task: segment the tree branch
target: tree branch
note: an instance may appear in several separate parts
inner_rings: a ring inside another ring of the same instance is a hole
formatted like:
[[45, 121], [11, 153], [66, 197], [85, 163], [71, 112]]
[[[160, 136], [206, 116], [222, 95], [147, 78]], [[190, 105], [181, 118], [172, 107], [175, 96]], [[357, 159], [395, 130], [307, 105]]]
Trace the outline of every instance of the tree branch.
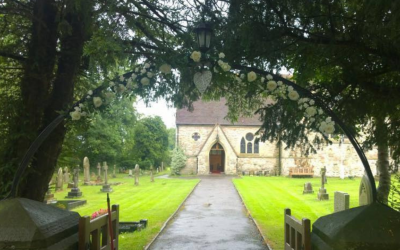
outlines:
[[0, 57], [3, 57], [13, 59], [21, 62], [25, 62], [27, 60], [26, 58], [19, 55], [14, 54], [2, 51], [0, 51]]

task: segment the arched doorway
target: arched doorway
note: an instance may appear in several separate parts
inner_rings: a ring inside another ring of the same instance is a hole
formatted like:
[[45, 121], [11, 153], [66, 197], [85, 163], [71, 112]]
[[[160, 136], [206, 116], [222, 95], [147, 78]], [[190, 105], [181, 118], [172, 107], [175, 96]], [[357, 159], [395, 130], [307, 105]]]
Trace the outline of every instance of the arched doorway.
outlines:
[[211, 149], [209, 155], [210, 172], [213, 173], [220, 173], [226, 171], [224, 170], [225, 166], [225, 153], [223, 148], [219, 143], [215, 143]]

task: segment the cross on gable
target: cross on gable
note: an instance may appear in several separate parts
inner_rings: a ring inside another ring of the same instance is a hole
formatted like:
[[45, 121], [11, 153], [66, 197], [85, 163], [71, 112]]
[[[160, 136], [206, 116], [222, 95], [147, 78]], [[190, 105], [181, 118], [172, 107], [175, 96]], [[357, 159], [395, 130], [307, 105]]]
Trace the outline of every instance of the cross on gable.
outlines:
[[196, 142], [199, 138], [200, 140], [200, 137], [199, 132], [198, 134], [197, 132], [193, 134], [192, 137]]

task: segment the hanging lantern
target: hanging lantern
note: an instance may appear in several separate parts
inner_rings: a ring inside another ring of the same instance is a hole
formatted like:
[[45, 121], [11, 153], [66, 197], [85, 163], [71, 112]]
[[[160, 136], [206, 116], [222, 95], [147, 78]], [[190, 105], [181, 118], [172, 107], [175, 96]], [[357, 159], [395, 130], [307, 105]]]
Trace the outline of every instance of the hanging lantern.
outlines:
[[212, 31], [211, 25], [206, 23], [203, 21], [198, 24], [194, 30], [195, 34], [196, 32], [196, 37], [197, 41], [200, 51], [204, 53], [210, 48], [211, 44], [211, 40], [213, 32]]

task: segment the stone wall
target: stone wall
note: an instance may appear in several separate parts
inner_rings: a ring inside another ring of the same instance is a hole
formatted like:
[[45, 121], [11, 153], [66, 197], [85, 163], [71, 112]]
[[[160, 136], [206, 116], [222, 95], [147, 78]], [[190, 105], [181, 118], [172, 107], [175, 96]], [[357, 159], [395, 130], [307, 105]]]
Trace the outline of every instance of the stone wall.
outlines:
[[[181, 172], [185, 174], [207, 174], [210, 172], [209, 159], [209, 153], [213, 145], [218, 141], [224, 149], [225, 153], [225, 174], [235, 174], [250, 171], [268, 171], [272, 174], [278, 173], [279, 151], [277, 145], [269, 142], [259, 142], [259, 154], [244, 154], [240, 153], [240, 145], [241, 139], [245, 137], [247, 133], [251, 133], [255, 134], [258, 128], [253, 126], [220, 126], [212, 125], [208, 126], [180, 125], [177, 129], [177, 136], [178, 144], [184, 151], [188, 158], [187, 165]], [[314, 167], [315, 176], [319, 176], [321, 167], [327, 166], [327, 176], [335, 177], [339, 177], [341, 172], [346, 176], [362, 176], [364, 172], [362, 164], [356, 152], [348, 140], [341, 145], [336, 141], [331, 145], [323, 147], [315, 154], [305, 157], [301, 155], [300, 150], [284, 150], [285, 145], [282, 146], [281, 167], [281, 171], [282, 175], [288, 175], [289, 167], [304, 166], [310, 166]], [[374, 149], [365, 153], [369, 161], [373, 174], [376, 175], [376, 169], [377, 151]], [[193, 138], [196, 132], [199, 137], [197, 140]]]

